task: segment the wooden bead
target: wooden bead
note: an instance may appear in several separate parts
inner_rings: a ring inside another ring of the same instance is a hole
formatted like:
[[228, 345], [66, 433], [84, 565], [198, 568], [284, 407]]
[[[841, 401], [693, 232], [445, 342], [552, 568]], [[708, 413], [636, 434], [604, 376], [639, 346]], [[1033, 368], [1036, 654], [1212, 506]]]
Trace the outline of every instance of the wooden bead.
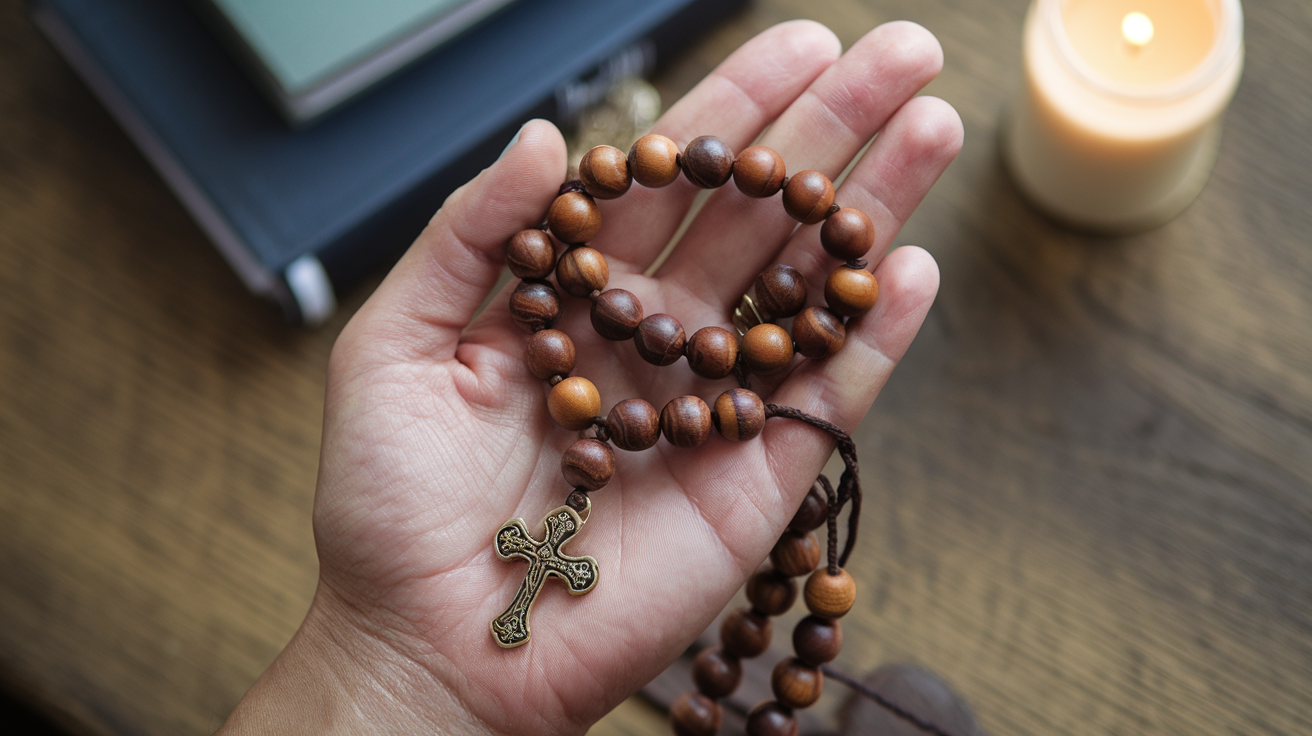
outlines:
[[825, 299], [831, 311], [846, 317], [856, 317], [870, 310], [878, 299], [878, 284], [873, 274], [864, 269], [855, 269], [842, 265], [835, 269], [828, 278], [825, 285]]
[[613, 146], [604, 145], [593, 148], [583, 155], [579, 165], [580, 180], [589, 194], [598, 199], [613, 199], [621, 196], [630, 188], [632, 180], [625, 153]]
[[641, 320], [634, 335], [634, 342], [638, 352], [644, 360], [658, 366], [665, 366], [676, 362], [683, 354], [685, 335], [682, 325], [673, 316], [659, 313], [648, 316]]
[[875, 239], [875, 229], [872, 220], [863, 212], [855, 208], [844, 207], [839, 209], [827, 218], [821, 230], [821, 243], [826, 252], [839, 260], [850, 261], [862, 258], [873, 247]]
[[659, 414], [649, 402], [639, 398], [630, 398], [617, 403], [608, 414], [606, 424], [611, 440], [619, 449], [630, 451], [643, 451], [655, 445], [660, 436]]
[[586, 378], [574, 376], [565, 379], [550, 389], [548, 397], [548, 409], [550, 415], [562, 428], [573, 431], [580, 431], [591, 425], [593, 418], [600, 413], [600, 396], [595, 386]]
[[663, 187], [673, 182], [680, 172], [678, 147], [670, 138], [656, 134], [647, 134], [634, 143], [627, 156], [629, 170], [634, 180], [645, 187], [654, 188]]
[[837, 352], [844, 345], [845, 335], [845, 327], [840, 318], [829, 310], [822, 307], [809, 307], [801, 312], [793, 322], [792, 337], [799, 353], [809, 358], [818, 359], [827, 357]]
[[710, 409], [703, 400], [695, 396], [682, 396], [671, 400], [661, 412], [660, 423], [662, 433], [669, 442], [677, 447], [688, 448], [696, 447], [702, 444], [708, 439], [712, 424]]
[[731, 694], [736, 690], [742, 679], [742, 667], [739, 659], [725, 655], [721, 649], [716, 647], [707, 647], [697, 654], [693, 663], [693, 679], [699, 691], [711, 699], [718, 699]]
[[547, 233], [537, 229], [527, 229], [521, 231], [511, 238], [506, 247], [506, 262], [512, 274], [520, 279], [541, 279], [549, 276], [555, 265], [554, 246], [550, 237]]
[[722, 648], [726, 655], [738, 658], [750, 658], [760, 655], [768, 648], [772, 634], [772, 627], [769, 618], [758, 615], [745, 608], [740, 608], [730, 613], [722, 622], [720, 634]]
[[810, 665], [797, 658], [789, 658], [780, 661], [773, 670], [771, 680], [771, 687], [777, 701], [790, 708], [801, 709], [809, 707], [819, 699], [823, 688], [823, 676], [818, 668]]
[[554, 288], [548, 283], [533, 281], [523, 281], [514, 290], [510, 298], [510, 310], [513, 321], [528, 331], [532, 332], [549, 327], [555, 323], [561, 312], [560, 302]]
[[735, 335], [724, 328], [713, 326], [700, 328], [687, 340], [684, 351], [691, 369], [697, 375], [712, 379], [724, 378], [733, 372], [738, 354], [738, 341]]
[[731, 175], [734, 164], [734, 155], [729, 146], [722, 140], [714, 136], [701, 136], [694, 139], [685, 147], [681, 159], [681, 165], [684, 176], [692, 183], [701, 188], [718, 188], [727, 182]]
[[819, 171], [807, 170], [792, 176], [784, 189], [783, 202], [786, 212], [795, 219], [805, 224], [815, 224], [825, 219], [834, 199], [834, 188], [829, 178]]
[[792, 579], [774, 570], [764, 570], [753, 574], [747, 582], [746, 595], [755, 610], [769, 616], [777, 616], [786, 612], [791, 608], [797, 597], [797, 585]]
[[547, 219], [548, 225], [552, 233], [563, 242], [571, 244], [588, 242], [596, 236], [602, 224], [600, 211], [592, 197], [582, 192], [568, 192], [557, 197], [548, 210]]
[[801, 533], [812, 531], [818, 528], [826, 522], [828, 514], [828, 501], [826, 496], [819, 486], [813, 484], [788, 526], [790, 530]]
[[691, 692], [681, 695], [670, 707], [671, 727], [676, 736], [717, 736], [722, 720], [721, 705], [699, 693]]
[[545, 380], [557, 375], [566, 375], [573, 370], [576, 360], [576, 348], [566, 333], [552, 329], [543, 329], [530, 336], [526, 346], [525, 361], [530, 371], [536, 378]]
[[793, 317], [804, 307], [807, 297], [806, 283], [801, 273], [791, 266], [783, 265], [775, 265], [764, 270], [756, 279], [754, 285], [756, 306], [772, 318], [779, 319]]
[[561, 288], [574, 297], [588, 297], [592, 292], [604, 289], [609, 279], [608, 265], [604, 256], [596, 250], [585, 246], [578, 246], [569, 249], [561, 256], [556, 268], [557, 281]]
[[798, 736], [798, 725], [794, 716], [779, 703], [772, 701], [766, 701], [757, 705], [749, 712], [746, 722], [746, 736]]
[[812, 615], [800, 620], [794, 629], [792, 638], [794, 650], [799, 658], [808, 664], [817, 667], [835, 659], [842, 649], [842, 630], [837, 620]]
[[589, 439], [576, 440], [563, 454], [561, 462], [562, 473], [567, 483], [576, 488], [581, 487], [589, 491], [599, 490], [609, 483], [615, 469], [615, 460], [613, 451], [609, 445], [596, 439]]
[[856, 594], [855, 580], [841, 567], [837, 575], [830, 575], [827, 569], [816, 570], [808, 579], [804, 588], [804, 598], [808, 609], [817, 616], [833, 619], [842, 618], [855, 604]]
[[815, 533], [802, 534], [790, 531], [785, 531], [770, 553], [770, 559], [776, 570], [789, 577], [797, 577], [812, 572], [820, 562], [821, 552]]
[[778, 372], [787, 366], [794, 356], [792, 341], [786, 330], [774, 324], [765, 323], [754, 326], [744, 335], [740, 349], [746, 366], [750, 371], [759, 375], [767, 375]]
[[631, 339], [643, 318], [643, 308], [636, 296], [624, 289], [610, 289], [601, 293], [592, 303], [590, 312], [592, 324], [597, 333], [606, 339], [615, 341]]
[[733, 441], [746, 441], [755, 438], [762, 430], [766, 420], [764, 404], [756, 393], [748, 389], [736, 388], [722, 393], [716, 400], [712, 416], [714, 424], [724, 438]]
[[780, 190], [786, 171], [783, 159], [777, 152], [765, 146], [755, 145], [745, 149], [736, 156], [733, 168], [733, 179], [739, 190], [749, 197], [762, 198], [772, 196]]

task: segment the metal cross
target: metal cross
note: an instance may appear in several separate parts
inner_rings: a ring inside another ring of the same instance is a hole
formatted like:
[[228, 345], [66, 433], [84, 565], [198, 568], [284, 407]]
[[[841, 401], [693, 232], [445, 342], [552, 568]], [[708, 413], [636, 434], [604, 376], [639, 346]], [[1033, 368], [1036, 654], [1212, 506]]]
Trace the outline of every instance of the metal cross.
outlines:
[[569, 506], [562, 506], [549, 513], [542, 521], [547, 533], [542, 542], [531, 537], [524, 521], [519, 518], [508, 520], [496, 533], [494, 539], [496, 554], [503, 560], [525, 559], [531, 564], [514, 599], [505, 611], [490, 622], [490, 629], [497, 643], [504, 648], [513, 648], [528, 642], [530, 637], [528, 614], [547, 577], [554, 576], [564, 580], [572, 596], [588, 593], [597, 583], [599, 568], [592, 556], [572, 557], [562, 554], [560, 548], [580, 530], [590, 509], [590, 501], [582, 516]]

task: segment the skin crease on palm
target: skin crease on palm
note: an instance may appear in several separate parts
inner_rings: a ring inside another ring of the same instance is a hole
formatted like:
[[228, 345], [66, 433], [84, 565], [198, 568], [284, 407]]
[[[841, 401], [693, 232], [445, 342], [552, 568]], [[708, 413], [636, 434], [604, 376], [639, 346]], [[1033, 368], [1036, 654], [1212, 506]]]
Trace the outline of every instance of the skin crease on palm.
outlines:
[[[711, 622], [767, 554], [834, 447], [825, 434], [792, 421], [771, 420], [757, 440], [734, 444], [716, 436], [695, 451], [664, 443], [642, 453], [617, 452], [617, 475], [593, 497], [592, 517], [564, 551], [598, 559], [600, 582], [589, 594], [572, 598], [558, 581], [548, 581], [531, 614], [532, 642], [511, 651], [496, 647], [487, 625], [512, 599], [527, 567], [495, 558], [491, 535], [506, 519], [519, 516], [532, 528], [569, 493], [558, 468], [562, 451], [579, 436], [556, 427], [546, 413], [545, 387], [523, 367], [525, 332], [510, 321], [504, 290], [470, 323], [502, 269], [504, 244], [513, 233], [540, 222], [566, 172], [566, 146], [552, 124], [534, 120], [494, 165], [451, 196], [398, 265], [342, 332], [331, 356], [314, 526], [321, 567], [319, 591], [299, 632], [232, 713], [224, 733], [580, 733], [669, 664]], [[826, 361], [796, 360], [789, 372], [753, 383], [764, 398], [855, 428], [921, 325], [938, 287], [937, 265], [925, 251], [910, 245], [887, 252], [901, 226], [961, 148], [961, 120], [945, 101], [915, 95], [942, 68], [942, 49], [927, 30], [904, 21], [879, 26], [843, 53], [834, 33], [813, 22], [795, 21], [771, 28], [747, 43], [665, 114], [654, 129], [683, 145], [698, 135], [715, 134], [739, 151], [757, 139], [781, 153], [791, 172], [814, 167], [834, 178], [877, 132], [877, 139], [840, 188], [836, 201], [869, 213], [879, 234], [869, 258], [882, 289], [876, 309], [849, 324], [845, 347]], [[592, 244], [608, 256], [612, 286], [635, 292], [647, 313], [672, 313], [688, 330], [727, 323], [732, 306], [764, 266], [784, 262], [804, 272], [814, 304], [835, 261], [819, 248], [819, 226], [796, 227], [775, 198], [752, 201], [728, 185], [714, 193], [671, 255], [652, 277], [643, 275], [671, 238], [698, 191], [682, 178], [659, 191], [636, 185], [621, 199], [600, 202], [604, 226]], [[681, 363], [663, 369], [643, 363], [630, 344], [605, 342], [591, 329], [586, 301], [563, 296], [564, 315], [558, 326], [576, 341], [579, 374], [598, 385], [604, 412], [621, 399], [640, 396], [659, 408], [676, 395], [693, 394], [710, 400], [734, 384], [697, 378]], [[859, 545], [851, 565], [866, 564]]]

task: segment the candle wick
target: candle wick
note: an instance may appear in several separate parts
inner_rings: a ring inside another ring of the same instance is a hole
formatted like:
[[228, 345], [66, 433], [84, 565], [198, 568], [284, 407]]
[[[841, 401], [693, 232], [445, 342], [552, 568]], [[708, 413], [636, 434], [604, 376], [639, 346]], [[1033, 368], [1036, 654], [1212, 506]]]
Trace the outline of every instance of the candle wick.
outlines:
[[1136, 49], [1142, 48], [1152, 40], [1154, 33], [1154, 27], [1152, 21], [1146, 14], [1137, 11], [1126, 14], [1122, 21], [1121, 28], [1123, 36], [1130, 45]]

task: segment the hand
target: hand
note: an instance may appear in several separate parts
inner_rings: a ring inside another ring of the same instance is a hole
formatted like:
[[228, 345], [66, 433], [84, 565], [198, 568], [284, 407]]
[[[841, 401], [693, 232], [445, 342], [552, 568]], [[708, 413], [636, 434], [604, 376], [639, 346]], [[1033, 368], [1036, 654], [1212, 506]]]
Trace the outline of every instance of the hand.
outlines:
[[[492, 534], [508, 517], [521, 516], [533, 527], [569, 493], [559, 469], [561, 451], [578, 436], [555, 426], [546, 413], [545, 387], [522, 363], [526, 334], [508, 317], [508, 286], [474, 319], [502, 269], [504, 244], [516, 231], [539, 224], [566, 173], [566, 147], [553, 125], [529, 122], [500, 160], [450, 197], [418, 240], [340, 336], [331, 357], [322, 456], [314, 519], [321, 569], [319, 590], [302, 630], [236, 710], [226, 727], [231, 730], [580, 733], [664, 668], [710, 623], [769, 551], [834, 448], [828, 436], [795, 422], [771, 420], [758, 440], [734, 444], [715, 437], [694, 451], [661, 444], [643, 453], [618, 452], [616, 477], [593, 497], [591, 518], [566, 551], [598, 559], [601, 582], [586, 597], [570, 597], [558, 581], [548, 581], [534, 608], [532, 642], [513, 651], [497, 648], [487, 626], [515, 594], [527, 565], [499, 561], [492, 552]], [[884, 255], [899, 229], [962, 146], [962, 125], [949, 104], [915, 94], [941, 70], [942, 51], [928, 31], [907, 22], [877, 27], [843, 55], [833, 33], [809, 21], [776, 26], [747, 43], [662, 117], [654, 129], [683, 145], [700, 134], [716, 134], [738, 151], [757, 139], [781, 153], [791, 173], [813, 167], [835, 178], [877, 131], [880, 135], [841, 187], [837, 201], [869, 213], [879, 233], [870, 259], [882, 290], [875, 310], [850, 323], [845, 347], [826, 361], [798, 360], [786, 375], [755, 386], [764, 397], [853, 428], [862, 418], [920, 326], [938, 287], [937, 267], [926, 251], [907, 246]], [[818, 245], [819, 226], [795, 228], [777, 199], [749, 200], [730, 183], [713, 195], [654, 277], [643, 276], [675, 232], [698, 191], [683, 178], [657, 191], [636, 185], [621, 199], [600, 202], [604, 225], [594, 244], [610, 261], [610, 285], [636, 293], [648, 314], [669, 312], [691, 331], [706, 325], [729, 326], [728, 314], [759, 271], [773, 263], [791, 264], [807, 276], [813, 304], [834, 261]], [[604, 342], [589, 324], [587, 302], [563, 294], [562, 328], [578, 348], [577, 374], [597, 384], [604, 412], [621, 399], [642, 397], [657, 407], [683, 393], [712, 399], [734, 382], [699, 380], [682, 364], [660, 369], [643, 362], [630, 344]]]

